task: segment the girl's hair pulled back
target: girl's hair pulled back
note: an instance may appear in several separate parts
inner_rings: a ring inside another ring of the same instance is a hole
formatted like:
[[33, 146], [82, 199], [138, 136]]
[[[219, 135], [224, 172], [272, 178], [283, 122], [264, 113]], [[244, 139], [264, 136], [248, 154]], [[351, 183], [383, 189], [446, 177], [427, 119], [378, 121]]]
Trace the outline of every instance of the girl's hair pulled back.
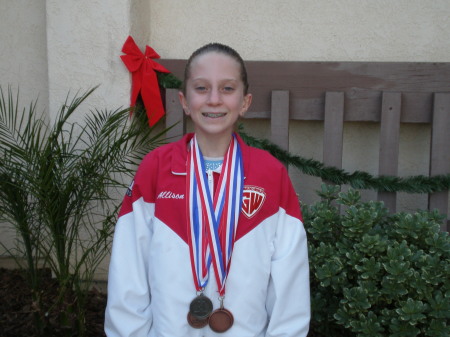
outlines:
[[210, 52], [215, 52], [224, 54], [229, 56], [234, 59], [238, 63], [240, 67], [240, 71], [241, 79], [243, 83], [244, 87], [244, 95], [248, 94], [248, 89], [249, 85], [248, 83], [247, 72], [244, 61], [238, 52], [232, 48], [226, 45], [220, 43], [214, 42], [205, 45], [194, 51], [187, 61], [184, 73], [184, 79], [182, 87], [183, 92], [186, 93], [186, 83], [190, 76], [190, 70], [192, 62], [195, 58], [201, 55], [206, 54]]

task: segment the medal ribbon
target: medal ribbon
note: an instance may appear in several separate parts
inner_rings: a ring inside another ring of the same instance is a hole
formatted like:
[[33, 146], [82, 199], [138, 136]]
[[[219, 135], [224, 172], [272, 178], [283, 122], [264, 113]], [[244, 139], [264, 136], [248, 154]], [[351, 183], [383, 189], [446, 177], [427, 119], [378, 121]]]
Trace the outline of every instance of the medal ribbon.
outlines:
[[220, 296], [225, 294], [225, 284], [229, 270], [236, 232], [238, 219], [242, 203], [243, 179], [243, 170], [242, 155], [239, 144], [233, 134], [229, 148], [225, 156], [217, 188], [213, 198], [209, 189], [204, 160], [195, 136], [192, 140], [188, 157], [187, 168], [188, 181], [187, 188], [187, 206], [189, 234], [189, 244], [192, 270], [197, 291], [201, 291], [206, 285], [208, 281], [208, 271], [212, 261]]

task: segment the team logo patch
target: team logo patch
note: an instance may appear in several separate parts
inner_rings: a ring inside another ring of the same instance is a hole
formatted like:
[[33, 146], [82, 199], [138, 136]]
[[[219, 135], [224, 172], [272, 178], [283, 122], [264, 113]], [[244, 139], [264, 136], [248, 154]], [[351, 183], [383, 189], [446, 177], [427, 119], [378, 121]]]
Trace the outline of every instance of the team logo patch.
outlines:
[[256, 186], [244, 186], [243, 192], [242, 211], [244, 215], [248, 218], [253, 217], [259, 210], [262, 206], [265, 200], [266, 196], [264, 189]]

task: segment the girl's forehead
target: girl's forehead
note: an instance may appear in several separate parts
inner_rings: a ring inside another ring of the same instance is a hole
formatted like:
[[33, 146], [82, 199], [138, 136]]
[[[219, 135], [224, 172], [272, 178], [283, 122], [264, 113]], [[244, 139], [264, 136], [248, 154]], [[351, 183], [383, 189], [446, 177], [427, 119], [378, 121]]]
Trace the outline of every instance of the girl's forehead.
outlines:
[[198, 75], [202, 75], [222, 73], [234, 78], [240, 78], [240, 66], [238, 62], [232, 57], [223, 53], [215, 52], [209, 52], [204, 54], [198, 55], [192, 62], [190, 66], [190, 74], [194, 79]]

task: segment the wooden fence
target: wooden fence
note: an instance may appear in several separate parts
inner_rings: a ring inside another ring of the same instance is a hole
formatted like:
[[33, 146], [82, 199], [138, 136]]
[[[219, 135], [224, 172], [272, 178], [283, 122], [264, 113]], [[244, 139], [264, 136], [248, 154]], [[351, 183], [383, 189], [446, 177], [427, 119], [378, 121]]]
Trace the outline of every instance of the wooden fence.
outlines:
[[[406, 63], [376, 62], [286, 62], [252, 61], [246, 62], [253, 100], [251, 110], [246, 114], [246, 118], [270, 119], [271, 127], [271, 141], [285, 149], [289, 149], [289, 120], [312, 121], [324, 121], [324, 139], [323, 164], [342, 168], [343, 136], [344, 122], [375, 122], [380, 124], [379, 165], [379, 175], [398, 175], [400, 123], [427, 123], [431, 125], [431, 141], [429, 175], [450, 174], [450, 63]], [[168, 89], [165, 96], [167, 117], [166, 122], [168, 126], [178, 123], [170, 132], [170, 136], [177, 136], [185, 133], [186, 126], [183, 112], [178, 100], [178, 90]], [[428, 209], [437, 209], [444, 214], [448, 214], [449, 190], [430, 194], [428, 200]], [[185, 60], [160, 60], [160, 62], [179, 78], [183, 78]], [[383, 201], [393, 213], [396, 209], [396, 192], [378, 192], [378, 199]], [[442, 230], [449, 230], [450, 220], [442, 225]]]

